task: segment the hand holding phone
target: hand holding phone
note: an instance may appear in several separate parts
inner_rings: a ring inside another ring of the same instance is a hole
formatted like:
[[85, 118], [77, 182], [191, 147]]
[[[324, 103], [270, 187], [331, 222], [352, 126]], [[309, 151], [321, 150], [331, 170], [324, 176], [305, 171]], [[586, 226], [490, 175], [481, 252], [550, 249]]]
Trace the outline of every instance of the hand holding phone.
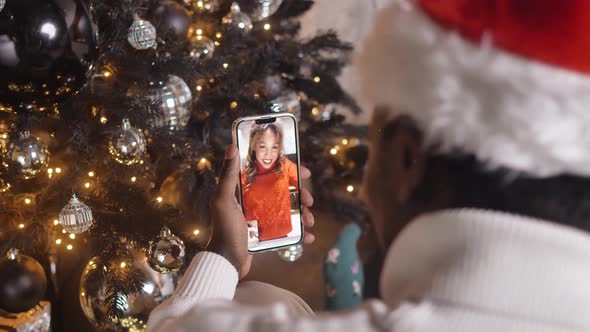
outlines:
[[[230, 145], [227, 150], [217, 189], [211, 201], [211, 214], [213, 231], [212, 240], [207, 250], [216, 253], [226, 258], [237, 270], [241, 279], [246, 276], [250, 269], [252, 257], [248, 251], [248, 231], [242, 208], [235, 195], [235, 190], [238, 185], [240, 164], [237, 151], [234, 145]], [[313, 204], [313, 198], [307, 190], [301, 189], [301, 200], [303, 207], [303, 222], [306, 228], [312, 227], [314, 223], [314, 218], [309, 209]], [[316, 238], [311, 234], [306, 232], [302, 243], [308, 244], [313, 242]], [[301, 167], [301, 179], [308, 179], [312, 175], [305, 167]]]

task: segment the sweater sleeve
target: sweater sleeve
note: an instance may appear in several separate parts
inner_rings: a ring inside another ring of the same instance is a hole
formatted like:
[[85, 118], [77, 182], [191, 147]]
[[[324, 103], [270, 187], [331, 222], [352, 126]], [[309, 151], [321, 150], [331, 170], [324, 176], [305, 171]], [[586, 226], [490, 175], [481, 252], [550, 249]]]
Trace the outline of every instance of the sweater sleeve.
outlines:
[[297, 165], [294, 163], [287, 159], [286, 158], [285, 165], [285, 169], [287, 174], [289, 178], [289, 184], [290, 186], [294, 186], [298, 188], [299, 184], [298, 178]]

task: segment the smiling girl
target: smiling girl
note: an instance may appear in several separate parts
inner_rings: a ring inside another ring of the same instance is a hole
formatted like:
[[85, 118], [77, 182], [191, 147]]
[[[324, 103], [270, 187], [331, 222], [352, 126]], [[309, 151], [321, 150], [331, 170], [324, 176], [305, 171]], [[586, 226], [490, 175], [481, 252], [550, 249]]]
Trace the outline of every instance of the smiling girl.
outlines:
[[258, 220], [259, 240], [263, 241], [284, 237], [292, 230], [291, 218], [290, 185], [298, 189], [298, 174], [296, 165], [284, 156], [283, 135], [280, 125], [276, 123], [268, 123], [266, 124], [254, 124], [250, 133], [249, 148], [245, 167], [241, 174], [244, 206], [248, 207], [245, 212], [246, 221]]

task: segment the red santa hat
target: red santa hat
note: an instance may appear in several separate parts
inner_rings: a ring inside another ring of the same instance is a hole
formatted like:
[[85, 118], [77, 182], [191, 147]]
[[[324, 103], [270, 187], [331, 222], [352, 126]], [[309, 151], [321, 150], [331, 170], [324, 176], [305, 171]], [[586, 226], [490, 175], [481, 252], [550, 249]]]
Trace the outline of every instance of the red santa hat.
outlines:
[[368, 106], [389, 105], [395, 114], [408, 114], [414, 118], [425, 135], [426, 146], [446, 153], [457, 151], [473, 154], [490, 168], [507, 168], [539, 177], [567, 174], [590, 176], [590, 0], [417, 0], [404, 2], [398, 1], [382, 11], [377, 18], [374, 29], [361, 47], [357, 62], [363, 83], [363, 98]]

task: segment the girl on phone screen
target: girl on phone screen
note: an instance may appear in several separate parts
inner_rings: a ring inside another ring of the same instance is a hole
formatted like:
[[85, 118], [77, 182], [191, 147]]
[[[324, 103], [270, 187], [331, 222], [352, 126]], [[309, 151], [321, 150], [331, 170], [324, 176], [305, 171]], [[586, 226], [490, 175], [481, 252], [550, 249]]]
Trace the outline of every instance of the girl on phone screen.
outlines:
[[291, 215], [290, 186], [295, 187], [298, 192], [298, 174], [296, 164], [285, 157], [284, 150], [282, 129], [278, 123], [267, 123], [263, 124], [254, 124], [251, 128], [248, 152], [245, 167], [241, 173], [241, 179], [244, 204], [247, 208], [245, 212], [246, 221], [256, 220], [258, 224], [259, 236], [260, 241], [275, 239], [287, 236], [292, 230]]

